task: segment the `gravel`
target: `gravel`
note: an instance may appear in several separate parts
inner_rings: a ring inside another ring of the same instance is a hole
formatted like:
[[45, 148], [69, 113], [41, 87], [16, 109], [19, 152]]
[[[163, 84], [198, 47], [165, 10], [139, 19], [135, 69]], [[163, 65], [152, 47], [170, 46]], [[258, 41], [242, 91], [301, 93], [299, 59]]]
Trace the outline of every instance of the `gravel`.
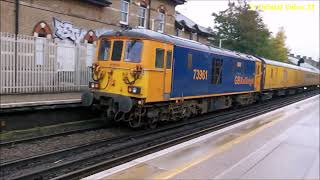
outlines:
[[133, 131], [128, 128], [122, 128], [112, 128], [96, 130], [73, 134], [60, 137], [55, 137], [48, 139], [25, 143], [1, 147], [0, 153], [0, 159], [1, 163], [14, 160], [25, 158], [42, 154], [49, 152], [65, 149], [71, 147], [82, 145], [90, 142], [97, 141], [103, 139], [110, 138], [127, 134]]

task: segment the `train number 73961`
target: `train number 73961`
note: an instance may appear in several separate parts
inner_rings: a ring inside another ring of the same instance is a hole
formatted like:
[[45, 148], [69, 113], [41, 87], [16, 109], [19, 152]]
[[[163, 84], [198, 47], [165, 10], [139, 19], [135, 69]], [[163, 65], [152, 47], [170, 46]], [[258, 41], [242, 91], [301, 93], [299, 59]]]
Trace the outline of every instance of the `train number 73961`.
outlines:
[[208, 71], [206, 70], [197, 69], [193, 69], [194, 74], [193, 77], [194, 80], [207, 80], [208, 78]]

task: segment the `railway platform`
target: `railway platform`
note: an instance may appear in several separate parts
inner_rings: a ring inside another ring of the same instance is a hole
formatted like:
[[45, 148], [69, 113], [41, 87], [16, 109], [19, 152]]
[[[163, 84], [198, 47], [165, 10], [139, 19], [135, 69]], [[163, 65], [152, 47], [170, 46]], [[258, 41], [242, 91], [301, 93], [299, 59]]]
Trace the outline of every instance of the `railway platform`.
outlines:
[[276, 110], [240, 123], [202, 136], [171, 147], [145, 156], [115, 167], [90, 176], [85, 178], [86, 180], [97, 179], [319, 179], [319, 95], [313, 97]]
[[0, 95], [0, 109], [25, 108], [27, 107], [44, 106], [61, 105], [76, 104], [80, 104], [81, 102], [81, 92], [74, 92], [72, 93], [65, 93], [43, 94], [29, 94], [7, 95]]

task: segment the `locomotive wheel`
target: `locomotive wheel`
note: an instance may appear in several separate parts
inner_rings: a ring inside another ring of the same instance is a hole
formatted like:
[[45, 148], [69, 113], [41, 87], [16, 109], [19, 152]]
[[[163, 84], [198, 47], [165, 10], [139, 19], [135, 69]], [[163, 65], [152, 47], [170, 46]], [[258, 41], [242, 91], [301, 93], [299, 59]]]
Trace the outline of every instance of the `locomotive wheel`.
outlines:
[[157, 127], [158, 123], [157, 119], [153, 118], [155, 119], [149, 119], [147, 124], [147, 128], [151, 129], [155, 129]]
[[141, 127], [141, 119], [137, 118], [136, 118], [134, 114], [130, 114], [128, 122], [131, 128], [137, 128]]
[[186, 107], [183, 109], [183, 119], [187, 120], [188, 119], [192, 116], [192, 113], [190, 108]]

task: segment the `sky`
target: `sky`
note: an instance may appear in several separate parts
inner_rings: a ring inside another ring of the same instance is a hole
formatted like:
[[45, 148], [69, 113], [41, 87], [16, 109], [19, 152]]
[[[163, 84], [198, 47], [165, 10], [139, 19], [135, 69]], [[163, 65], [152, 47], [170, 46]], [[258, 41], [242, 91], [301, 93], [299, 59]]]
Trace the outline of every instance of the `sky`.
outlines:
[[[275, 35], [278, 31], [280, 27], [284, 28], [287, 37], [286, 42], [287, 47], [289, 48], [291, 53], [298, 54], [309, 57], [319, 62], [319, 0], [288, 0], [284, 1], [280, 0], [249, 0], [248, 2], [252, 8], [258, 8], [261, 13], [264, 22], [272, 33]], [[177, 6], [176, 10], [185, 15], [198, 24], [205, 27], [214, 27], [214, 18], [211, 16], [212, 12], [218, 12], [227, 9], [228, 0], [187, 0], [186, 4]]]

